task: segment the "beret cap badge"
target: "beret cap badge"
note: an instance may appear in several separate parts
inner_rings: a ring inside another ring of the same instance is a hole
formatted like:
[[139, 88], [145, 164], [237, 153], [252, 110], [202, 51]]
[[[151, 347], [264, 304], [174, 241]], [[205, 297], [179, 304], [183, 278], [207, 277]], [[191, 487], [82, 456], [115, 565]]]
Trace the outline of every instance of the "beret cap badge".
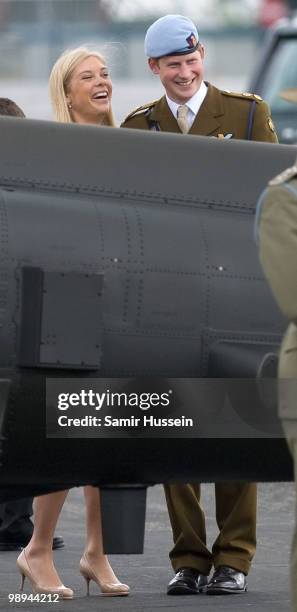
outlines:
[[189, 49], [191, 49], [197, 46], [198, 42], [196, 37], [194, 33], [192, 31], [191, 33], [186, 39], [186, 40], [188, 44]]

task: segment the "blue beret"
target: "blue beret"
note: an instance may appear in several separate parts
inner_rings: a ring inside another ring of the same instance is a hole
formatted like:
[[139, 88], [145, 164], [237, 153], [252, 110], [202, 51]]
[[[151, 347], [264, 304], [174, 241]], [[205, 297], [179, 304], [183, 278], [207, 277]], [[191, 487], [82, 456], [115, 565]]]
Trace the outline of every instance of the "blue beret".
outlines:
[[145, 53], [148, 57], [157, 58], [170, 55], [181, 55], [193, 52], [197, 49], [199, 38], [196, 27], [190, 19], [181, 15], [172, 14], [160, 18], [149, 27], [146, 34], [144, 45]]

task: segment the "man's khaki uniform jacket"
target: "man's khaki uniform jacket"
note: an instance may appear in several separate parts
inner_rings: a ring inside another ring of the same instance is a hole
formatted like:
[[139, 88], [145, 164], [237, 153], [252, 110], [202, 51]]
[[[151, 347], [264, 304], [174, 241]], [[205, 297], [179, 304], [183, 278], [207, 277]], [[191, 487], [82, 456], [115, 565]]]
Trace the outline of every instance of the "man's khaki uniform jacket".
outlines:
[[[247, 139], [248, 135], [250, 117], [252, 121], [250, 140], [272, 142], [278, 142], [268, 106], [260, 97], [250, 93], [240, 94], [220, 90], [208, 83], [208, 91], [191, 128], [188, 134], [222, 137], [230, 137], [238, 139]], [[140, 107], [131, 113], [122, 123], [121, 127], [180, 133], [180, 129], [167, 103], [165, 95], [161, 99]]]

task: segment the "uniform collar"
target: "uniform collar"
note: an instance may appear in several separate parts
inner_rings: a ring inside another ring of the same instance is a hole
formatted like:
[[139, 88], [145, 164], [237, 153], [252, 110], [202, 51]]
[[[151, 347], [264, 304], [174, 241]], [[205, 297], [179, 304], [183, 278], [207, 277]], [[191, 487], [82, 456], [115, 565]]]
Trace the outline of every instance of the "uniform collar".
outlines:
[[[225, 113], [222, 99], [223, 97], [220, 91], [214, 86], [206, 82], [207, 88], [207, 93], [203, 101], [193, 124], [189, 132], [191, 134], [206, 135], [210, 135], [220, 127], [220, 121], [217, 119]], [[161, 130], [180, 133], [180, 131], [177, 122], [168, 105], [165, 94], [155, 105], [150, 115], [150, 120], [154, 121], [160, 124]]]
[[[192, 112], [193, 116], [196, 116], [207, 94], [207, 87], [203, 81], [198, 90], [185, 104], [189, 109]], [[169, 107], [175, 118], [177, 118], [177, 110], [182, 103], [177, 103], [170, 99], [166, 93], [166, 100]]]

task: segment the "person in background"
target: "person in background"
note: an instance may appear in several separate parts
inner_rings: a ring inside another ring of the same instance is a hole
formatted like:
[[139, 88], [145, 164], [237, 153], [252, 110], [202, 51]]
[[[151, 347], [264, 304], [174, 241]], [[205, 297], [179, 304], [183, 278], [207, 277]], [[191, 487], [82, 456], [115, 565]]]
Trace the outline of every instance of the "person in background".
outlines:
[[[268, 106], [260, 97], [251, 93], [237, 93], [218, 89], [204, 79], [204, 67], [205, 47], [200, 41], [195, 24], [185, 16], [173, 14], [160, 18], [149, 27], [145, 39], [145, 50], [150, 70], [161, 80], [165, 93], [160, 99], [137, 108], [122, 122], [122, 127], [216, 137], [228, 139], [234, 138], [276, 143], [277, 138]], [[216, 516], [219, 533], [210, 551], [206, 545], [205, 517], [200, 501], [200, 484], [175, 484], [165, 485], [166, 499], [173, 533], [174, 547], [169, 554], [176, 575], [169, 583], [167, 593], [171, 595], [196, 594], [203, 592], [212, 595], [245, 593], [247, 586], [247, 577], [256, 548], [256, 503], [257, 489], [255, 483], [233, 482], [220, 482], [215, 484], [216, 506]], [[209, 582], [207, 578], [213, 565], [215, 570]]]
[[[280, 352], [278, 373], [279, 381], [279, 414], [293, 460], [295, 479], [296, 498], [295, 513], [295, 524], [291, 552], [291, 589], [292, 611], [297, 612], [297, 405], [296, 401], [297, 395], [297, 258], [297, 158], [295, 164], [285, 170], [270, 181], [268, 187], [261, 196], [258, 204], [257, 219], [257, 230], [259, 241], [259, 251], [261, 263], [270, 286], [281, 310], [287, 317], [290, 322], [282, 343]], [[280, 97], [297, 104], [297, 88], [283, 91]]]
[[18, 117], [25, 118], [25, 114], [22, 110], [15, 102], [8, 98], [0, 98], [0, 115]]
[[[98, 52], [81, 47], [66, 52], [58, 59], [53, 68], [49, 79], [50, 93], [56, 121], [97, 126], [115, 126], [111, 104], [112, 92], [112, 84], [105, 60]], [[67, 495], [68, 491], [60, 491], [35, 498], [34, 527], [32, 538], [16, 561], [23, 580], [27, 576], [36, 592], [57, 593], [63, 599], [72, 599], [73, 591], [63, 585], [53, 563], [51, 542], [58, 518]], [[100, 498], [99, 489], [87, 485], [84, 489], [86, 508], [86, 540], [85, 549], [79, 565], [81, 573], [86, 581], [88, 594], [90, 581], [94, 581], [104, 595], [117, 596], [129, 595], [129, 586], [118, 581], [103, 550]], [[100, 143], [100, 132], [98, 136]]]
[[[30, 517], [32, 516], [33, 512], [32, 504], [33, 500], [31, 497], [27, 497], [0, 504], [0, 551], [10, 551], [19, 550], [28, 544], [32, 536], [33, 530], [33, 524]], [[8, 98], [0, 98], [0, 115], [25, 118], [25, 115], [21, 108], [12, 100]], [[63, 538], [57, 536], [53, 538], [53, 549], [62, 548], [64, 544]]]

